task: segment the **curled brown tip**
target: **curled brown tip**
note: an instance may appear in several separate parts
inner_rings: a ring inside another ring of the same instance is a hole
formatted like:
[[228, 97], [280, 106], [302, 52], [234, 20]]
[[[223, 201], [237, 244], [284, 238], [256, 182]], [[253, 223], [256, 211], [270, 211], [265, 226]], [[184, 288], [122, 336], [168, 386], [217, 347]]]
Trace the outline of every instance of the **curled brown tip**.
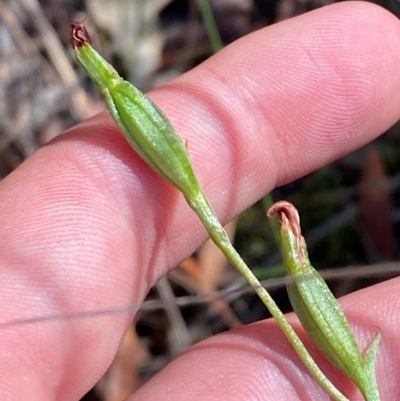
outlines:
[[83, 23], [85, 21], [73, 21], [71, 24], [71, 43], [73, 48], [80, 47], [85, 43], [87, 43], [91, 44], [91, 38], [88, 32]]
[[270, 218], [277, 214], [278, 214], [280, 221], [282, 225], [288, 225], [292, 231], [296, 236], [301, 236], [300, 220], [299, 215], [297, 210], [290, 202], [284, 201], [278, 201], [268, 210], [267, 215]]
[[277, 213], [281, 224], [283, 229], [288, 229], [292, 232], [296, 239], [299, 255], [304, 262], [304, 257], [301, 245], [302, 241], [300, 222], [299, 214], [297, 210], [290, 202], [284, 201], [278, 201], [268, 210], [267, 215], [270, 219]]

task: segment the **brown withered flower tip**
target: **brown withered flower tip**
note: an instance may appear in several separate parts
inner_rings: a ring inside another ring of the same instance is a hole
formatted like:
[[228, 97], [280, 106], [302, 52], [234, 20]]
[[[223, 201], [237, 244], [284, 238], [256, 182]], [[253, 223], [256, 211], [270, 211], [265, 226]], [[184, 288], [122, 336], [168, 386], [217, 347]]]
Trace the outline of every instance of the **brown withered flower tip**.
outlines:
[[300, 219], [298, 213], [296, 209], [290, 202], [284, 201], [279, 201], [270, 207], [267, 214], [270, 218], [276, 214], [278, 214], [281, 224], [288, 225], [296, 237], [301, 237]]
[[290, 202], [284, 201], [279, 201], [272, 205], [266, 214], [270, 218], [277, 214], [283, 229], [290, 229], [295, 237], [296, 239], [299, 256], [303, 264], [305, 262], [304, 257], [304, 253], [301, 245], [304, 240], [303, 239], [301, 233], [300, 220], [299, 215], [297, 210]]
[[91, 44], [91, 38], [88, 32], [83, 23], [85, 21], [73, 21], [71, 24], [71, 43], [73, 48], [79, 47], [83, 46], [84, 43], [88, 43]]

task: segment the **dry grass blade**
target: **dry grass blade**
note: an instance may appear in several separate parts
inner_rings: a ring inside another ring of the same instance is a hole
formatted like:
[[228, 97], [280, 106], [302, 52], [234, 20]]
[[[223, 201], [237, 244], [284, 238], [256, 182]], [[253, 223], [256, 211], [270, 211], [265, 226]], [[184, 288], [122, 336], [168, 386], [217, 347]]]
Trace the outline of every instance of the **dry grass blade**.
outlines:
[[117, 354], [113, 362], [107, 372], [96, 386], [97, 391], [102, 395], [104, 401], [120, 401], [125, 399], [140, 387], [140, 380], [138, 374], [138, 369], [147, 362], [150, 356], [148, 351], [141, 343], [139, 338], [133, 325], [131, 325], [128, 330], [121, 344]]
[[168, 333], [171, 355], [176, 356], [192, 345], [192, 341], [184, 320], [180, 311], [175, 302], [175, 297], [170, 285], [167, 277], [162, 277], [155, 285], [161, 301], [166, 305], [165, 310], [170, 322], [170, 326]]

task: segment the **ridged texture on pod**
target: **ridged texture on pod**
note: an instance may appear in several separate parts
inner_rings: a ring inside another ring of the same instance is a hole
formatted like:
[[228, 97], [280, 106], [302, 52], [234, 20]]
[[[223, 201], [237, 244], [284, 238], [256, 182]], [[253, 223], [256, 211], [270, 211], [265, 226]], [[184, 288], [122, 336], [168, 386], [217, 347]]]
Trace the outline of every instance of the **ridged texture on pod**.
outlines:
[[90, 44], [90, 38], [83, 24], [77, 22], [72, 25], [72, 38], [75, 55], [78, 62], [94, 82], [105, 99], [112, 117], [130, 144], [145, 161], [159, 174], [177, 188], [189, 199], [199, 195], [201, 191], [192, 167], [186, 147], [165, 115], [148, 97], [128, 82], [122, 79], [115, 70]]

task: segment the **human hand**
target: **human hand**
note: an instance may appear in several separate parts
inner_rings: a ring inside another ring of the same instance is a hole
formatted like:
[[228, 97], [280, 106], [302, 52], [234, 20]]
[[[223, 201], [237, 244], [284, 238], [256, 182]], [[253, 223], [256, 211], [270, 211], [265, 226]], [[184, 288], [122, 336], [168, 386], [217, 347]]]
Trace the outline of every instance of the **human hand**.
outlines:
[[[368, 3], [340, 3], [261, 30], [233, 44], [196, 69], [150, 94], [189, 145], [189, 151], [203, 188], [224, 223], [274, 188], [308, 173], [367, 143], [400, 119], [400, 25], [397, 18]], [[127, 144], [107, 113], [103, 113], [71, 130], [34, 154], [0, 184], [0, 283], [0, 322], [132, 303], [139, 305], [152, 285], [164, 274], [193, 251], [206, 237], [201, 225], [180, 195], [146, 166]], [[129, 400], [264, 400], [329, 399], [310, 376], [273, 321], [268, 320], [217, 336], [197, 345], [178, 358], [134, 395]], [[124, 314], [85, 319], [45, 322], [40, 324], [4, 327], [0, 329], [0, 395], [3, 400], [78, 400], [106, 370], [132, 317]], [[392, 280], [343, 298], [341, 302], [361, 344], [367, 344], [371, 337], [371, 327], [379, 326], [383, 334], [377, 361], [378, 383], [383, 399], [394, 399], [399, 394], [398, 313], [400, 280]], [[354, 386], [332, 371], [333, 382], [353, 400]]]

